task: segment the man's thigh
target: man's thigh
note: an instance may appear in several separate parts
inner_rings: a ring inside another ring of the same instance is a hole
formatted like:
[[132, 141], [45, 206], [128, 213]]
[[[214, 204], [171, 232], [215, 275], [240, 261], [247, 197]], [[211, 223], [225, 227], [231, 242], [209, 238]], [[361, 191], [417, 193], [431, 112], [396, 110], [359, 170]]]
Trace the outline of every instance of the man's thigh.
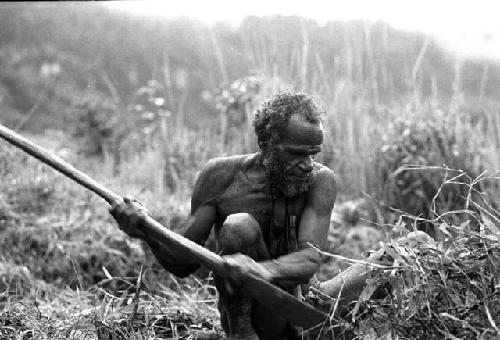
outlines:
[[241, 253], [249, 256], [257, 261], [262, 261], [270, 259], [268, 248], [264, 241], [262, 233], [262, 229], [258, 222], [251, 214], [246, 213], [230, 214], [224, 222], [220, 230], [217, 234], [217, 252], [222, 255], [228, 255], [237, 253]]

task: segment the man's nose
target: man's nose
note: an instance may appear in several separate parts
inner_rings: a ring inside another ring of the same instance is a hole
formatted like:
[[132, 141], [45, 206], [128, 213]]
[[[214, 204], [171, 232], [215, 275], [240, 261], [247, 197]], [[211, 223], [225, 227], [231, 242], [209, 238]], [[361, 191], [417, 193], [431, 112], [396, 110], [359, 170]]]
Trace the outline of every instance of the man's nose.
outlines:
[[311, 172], [313, 169], [313, 158], [310, 156], [306, 156], [300, 163], [300, 169], [305, 172]]

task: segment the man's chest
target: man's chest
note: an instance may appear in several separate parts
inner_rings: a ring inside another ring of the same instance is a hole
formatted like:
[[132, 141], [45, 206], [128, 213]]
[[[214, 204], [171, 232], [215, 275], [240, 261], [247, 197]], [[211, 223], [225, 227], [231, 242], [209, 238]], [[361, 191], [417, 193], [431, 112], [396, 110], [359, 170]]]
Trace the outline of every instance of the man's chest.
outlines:
[[292, 216], [299, 219], [306, 203], [305, 195], [293, 198], [289, 198], [279, 197], [273, 201], [265, 181], [261, 180], [255, 180], [251, 177], [241, 176], [230, 185], [219, 197], [216, 206], [219, 225], [231, 214], [240, 213], [247, 213], [253, 216], [259, 223], [262, 229], [266, 229], [271, 225], [282, 226], [286, 226], [286, 219]]

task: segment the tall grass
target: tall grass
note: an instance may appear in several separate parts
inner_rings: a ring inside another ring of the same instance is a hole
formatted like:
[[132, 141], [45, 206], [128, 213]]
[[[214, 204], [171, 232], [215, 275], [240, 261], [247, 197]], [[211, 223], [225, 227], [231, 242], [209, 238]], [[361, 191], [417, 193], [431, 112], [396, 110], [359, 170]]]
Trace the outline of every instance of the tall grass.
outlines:
[[[135, 155], [123, 165], [122, 176], [130, 176], [134, 168], [143, 169], [149, 180], [155, 180], [153, 191], [159, 194], [176, 194], [181, 190], [191, 190], [197, 170], [211, 157], [257, 151], [251, 123], [252, 112], [261, 101], [280, 90], [292, 90], [308, 92], [318, 98], [326, 109], [324, 150], [318, 159], [336, 171], [339, 177], [340, 195], [350, 199], [365, 193], [371, 195], [382, 192], [384, 185], [375, 164], [381, 150], [393, 141], [389, 140], [396, 132], [394, 123], [398, 121], [447, 122], [463, 161], [471, 169], [493, 173], [500, 168], [499, 141], [500, 123], [498, 104], [483, 98], [479, 101], [465, 97], [461, 88], [475, 84], [461, 84], [461, 60], [455, 59], [455, 80], [448, 86], [454, 90], [449, 94], [446, 89], [437, 88], [436, 75], [427, 66], [426, 60], [435, 42], [428, 37], [414, 43], [420, 48], [416, 58], [403, 60], [394, 65], [390, 56], [392, 35], [385, 30], [382, 35], [373, 33], [371, 23], [365, 23], [363, 29], [343, 30], [345, 45], [332, 60], [324, 60], [320, 51], [311, 51], [307, 25], [302, 25], [301, 32], [291, 50], [285, 51], [271, 44], [276, 40], [268, 41], [254, 32], [244, 31], [241, 38], [245, 56], [256, 66], [259, 86], [257, 91], [246, 93], [252, 98], [234, 111], [219, 109], [217, 114], [205, 128], [195, 129], [184, 120], [182, 109], [172, 108], [172, 116], [160, 121], [161, 131], [140, 155]], [[213, 31], [211, 36], [214, 53], [219, 56], [219, 70], [226, 70], [217, 36]], [[231, 92], [242, 80], [222, 84], [219, 92], [214, 91], [214, 106], [222, 101], [215, 93]], [[231, 126], [231, 116], [237, 114], [243, 116], [239, 125]], [[403, 69], [403, 79], [395, 78], [394, 66]], [[487, 78], [483, 77], [477, 91], [484, 89]], [[166, 98], [169, 94], [170, 80], [165, 80]], [[238, 129], [238, 135], [228, 138], [231, 129]], [[236, 96], [232, 100], [237, 101], [241, 99]], [[431, 166], [449, 165], [440, 163]]]

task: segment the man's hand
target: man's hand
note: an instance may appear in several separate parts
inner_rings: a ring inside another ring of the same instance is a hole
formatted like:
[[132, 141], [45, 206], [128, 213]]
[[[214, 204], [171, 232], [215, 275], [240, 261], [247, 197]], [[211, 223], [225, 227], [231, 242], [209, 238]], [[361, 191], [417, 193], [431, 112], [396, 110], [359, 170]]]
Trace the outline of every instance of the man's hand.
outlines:
[[241, 254], [235, 254], [233, 255], [227, 255], [223, 256], [225, 266], [229, 279], [237, 285], [241, 285], [239, 284], [246, 279], [245, 273], [246, 275], [250, 274], [269, 282], [273, 279], [273, 274], [271, 270], [264, 264], [258, 263], [248, 256]]
[[131, 237], [146, 240], [145, 235], [141, 228], [145, 217], [149, 215], [149, 211], [137, 200], [129, 197], [124, 197], [123, 201], [118, 204], [112, 206], [110, 210], [110, 214], [114, 217], [120, 228], [122, 230]]

